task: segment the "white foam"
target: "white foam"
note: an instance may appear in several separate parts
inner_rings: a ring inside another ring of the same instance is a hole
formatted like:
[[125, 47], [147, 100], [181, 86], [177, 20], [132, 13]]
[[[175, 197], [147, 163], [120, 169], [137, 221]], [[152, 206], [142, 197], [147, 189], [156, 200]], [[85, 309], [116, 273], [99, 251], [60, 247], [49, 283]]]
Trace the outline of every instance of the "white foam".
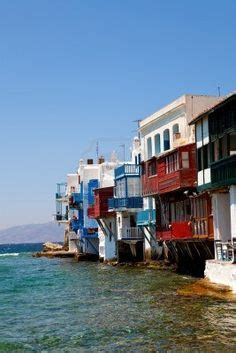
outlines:
[[20, 254], [18, 253], [6, 253], [4, 254], [0, 254], [0, 257], [13, 256], [17, 256]]

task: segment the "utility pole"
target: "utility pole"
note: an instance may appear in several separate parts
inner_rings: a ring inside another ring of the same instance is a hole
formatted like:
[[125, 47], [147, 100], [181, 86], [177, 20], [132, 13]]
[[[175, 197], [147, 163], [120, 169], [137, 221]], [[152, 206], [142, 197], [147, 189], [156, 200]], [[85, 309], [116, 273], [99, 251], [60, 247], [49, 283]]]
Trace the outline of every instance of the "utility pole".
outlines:
[[97, 139], [96, 146], [96, 154], [97, 160], [98, 162], [99, 154], [99, 143]]

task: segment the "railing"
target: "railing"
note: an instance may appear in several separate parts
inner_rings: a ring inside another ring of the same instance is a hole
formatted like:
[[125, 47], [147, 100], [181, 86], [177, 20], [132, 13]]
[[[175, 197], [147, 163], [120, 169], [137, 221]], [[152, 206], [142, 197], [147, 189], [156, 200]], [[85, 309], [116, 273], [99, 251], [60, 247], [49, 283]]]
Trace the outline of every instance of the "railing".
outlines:
[[156, 210], [154, 209], [146, 209], [148, 210], [144, 210], [137, 213], [137, 225], [147, 225], [152, 224], [156, 222]]
[[211, 179], [212, 187], [224, 186], [228, 186], [232, 184], [236, 183], [236, 155], [233, 155], [222, 160], [212, 163], [211, 168]]
[[143, 206], [143, 201], [142, 197], [129, 197], [127, 198], [116, 198], [108, 199], [108, 209], [111, 210], [115, 209], [132, 208], [142, 208]]
[[215, 255], [217, 260], [219, 261], [223, 261], [227, 262], [234, 263], [236, 262], [236, 240], [235, 240], [232, 242], [222, 242], [218, 240], [216, 240], [215, 243]]
[[120, 229], [120, 232], [122, 239], [138, 239], [142, 240], [143, 238], [143, 234], [142, 230], [138, 227], [125, 227]]
[[68, 221], [68, 214], [61, 214], [57, 213], [59, 214], [54, 215], [54, 220], [57, 221]]
[[115, 176], [116, 179], [126, 175], [132, 175], [139, 176], [140, 174], [140, 167], [139, 165], [131, 164], [125, 164], [121, 166], [117, 168], [116, 168], [114, 172]]

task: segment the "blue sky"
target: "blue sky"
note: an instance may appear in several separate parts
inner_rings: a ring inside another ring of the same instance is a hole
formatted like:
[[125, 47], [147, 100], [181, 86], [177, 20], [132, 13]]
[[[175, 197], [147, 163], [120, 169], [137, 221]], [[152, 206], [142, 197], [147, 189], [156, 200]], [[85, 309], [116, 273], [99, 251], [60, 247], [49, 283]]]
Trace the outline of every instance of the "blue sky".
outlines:
[[[0, 165], [1, 171], [0, 182], [0, 228], [21, 224], [49, 221], [54, 210], [54, 195], [56, 181], [64, 181], [66, 173], [75, 171], [80, 157], [95, 157], [95, 140], [100, 139], [100, 151], [107, 156], [112, 149], [121, 154], [120, 144], [125, 143], [128, 151], [128, 141], [135, 133], [135, 119], [143, 118], [177, 97], [185, 93], [217, 94], [217, 86], [221, 85], [221, 93], [226, 94], [235, 89], [236, 67], [236, 51], [235, 47], [236, 29], [235, 21], [236, 1], [138, 0], [43, 0], [37, 1], [27, 0], [0, 0]], [[84, 153], [91, 147], [91, 152]]]

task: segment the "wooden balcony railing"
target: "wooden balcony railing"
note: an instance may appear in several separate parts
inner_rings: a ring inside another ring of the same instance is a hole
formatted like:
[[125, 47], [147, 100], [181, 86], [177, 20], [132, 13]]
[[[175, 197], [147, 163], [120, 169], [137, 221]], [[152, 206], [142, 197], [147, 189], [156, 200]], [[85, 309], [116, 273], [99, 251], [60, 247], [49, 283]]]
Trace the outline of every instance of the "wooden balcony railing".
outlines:
[[124, 227], [120, 229], [120, 234], [122, 235], [122, 239], [137, 239], [142, 240], [143, 238], [143, 234], [142, 230], [138, 227]]

